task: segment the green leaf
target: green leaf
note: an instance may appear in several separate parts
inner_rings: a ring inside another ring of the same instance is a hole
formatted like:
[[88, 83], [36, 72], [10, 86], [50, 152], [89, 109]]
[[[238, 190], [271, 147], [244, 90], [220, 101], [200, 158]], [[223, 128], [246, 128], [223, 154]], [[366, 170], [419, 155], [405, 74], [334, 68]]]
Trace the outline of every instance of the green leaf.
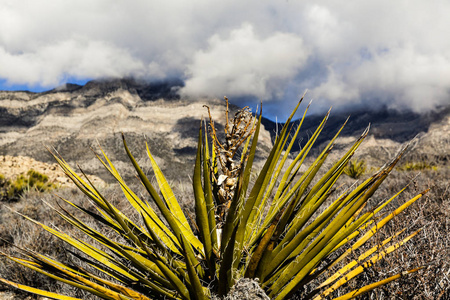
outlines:
[[219, 251], [219, 246], [217, 232], [217, 226], [215, 218], [215, 207], [213, 197], [213, 192], [211, 182], [211, 176], [212, 168], [210, 159], [209, 154], [207, 131], [205, 128], [205, 137], [203, 151], [204, 155], [203, 158], [203, 164], [204, 192], [207, 212], [208, 214], [208, 222], [211, 238], [211, 242], [213, 247], [213, 251]]
[[[393, 245], [384, 250], [370, 258], [369, 260], [358, 266], [354, 269], [348, 273], [347, 273], [345, 277], [339, 280], [330, 287], [323, 292], [318, 296], [314, 299], [317, 300], [322, 299], [353, 278], [364, 271], [367, 268], [371, 266], [377, 262], [381, 260], [388, 254], [396, 250], [419, 232], [415, 232], [404, 239], [400, 242]], [[284, 293], [279, 295], [286, 295]]]
[[174, 233], [178, 238], [178, 239], [181, 244], [180, 235], [188, 237], [188, 242], [192, 244], [203, 256], [204, 254], [203, 245], [195, 236], [191, 235], [191, 231], [184, 228], [180, 228], [179, 223], [176, 219], [172, 212], [168, 209], [166, 205], [161, 199], [156, 191], [142, 170], [137, 163], [127, 146], [124, 136], [122, 135], [124, 145], [126, 152], [146, 189], [152, 197], [162, 214], [169, 224]]
[[419, 270], [424, 268], [422, 267], [418, 267], [420, 268], [417, 268], [401, 272], [395, 275], [383, 280], [367, 285], [337, 298], [334, 298], [334, 300], [344, 300], [356, 298], [356, 297], [366, 293], [378, 287], [385, 285], [390, 282], [398, 279], [411, 273], [417, 272]]
[[196, 271], [194, 264], [196, 264], [196, 261], [191, 261], [189, 257], [193, 257], [193, 253], [187, 253], [192, 251], [190, 246], [181, 234], [180, 239], [182, 242], [182, 246], [185, 258], [186, 258], [186, 265], [187, 271], [189, 275], [190, 281], [190, 288], [191, 286], [190, 293], [192, 299], [207, 299], [202, 287], [199, 276]]
[[[388, 243], [395, 237], [399, 236], [406, 229], [403, 229], [392, 236], [384, 240], [384, 241], [368, 250], [359, 256], [357, 260], [354, 260], [347, 264], [336, 272], [331, 276], [328, 277], [325, 281], [320, 284], [317, 288], [321, 288], [327, 285], [328, 285], [340, 277], [344, 276], [347, 272], [357, 265], [362, 263], [367, 258], [375, 252], [378, 251]], [[330, 266], [326, 269], [328, 269], [332, 266]]]
[[104, 157], [108, 164], [106, 164], [98, 155], [97, 157], [100, 161], [105, 167], [115, 178], [120, 185], [125, 196], [132, 206], [142, 215], [145, 220], [145, 222], [149, 224], [151, 228], [153, 228], [158, 237], [174, 252], [178, 252], [179, 245], [177, 239], [172, 233], [164, 224], [156, 214], [151, 207], [142, 201], [126, 184], [117, 171], [112, 163], [103, 151], [101, 150]]
[[202, 131], [200, 126], [199, 132], [197, 152], [194, 170], [193, 181], [193, 186], [195, 203], [196, 219], [205, 251], [205, 256], [210, 270], [213, 270], [212, 274], [210, 276], [214, 277], [214, 268], [215, 269], [213, 257], [213, 247], [211, 237], [211, 231], [209, 227], [209, 222], [208, 217], [207, 206], [205, 198], [205, 194], [202, 185]]
[[233, 262], [235, 258], [234, 258], [236, 235], [239, 225], [239, 220], [234, 228], [228, 243], [226, 245], [222, 258], [222, 262], [219, 271], [219, 287], [218, 292], [219, 296], [223, 296], [227, 294], [229, 290], [234, 284], [234, 272], [232, 269]]
[[174, 216], [180, 229], [181, 229], [185, 237], [190, 241], [195, 241], [196, 244], [194, 246], [201, 249], [202, 247], [200, 243], [196, 242], [197, 240], [193, 233], [185, 216], [173, 192], [164, 176], [156, 162], [151, 154], [147, 143], [146, 142], [147, 153], [150, 159], [152, 167], [154, 172], [161, 192], [170, 211]]
[[6, 284], [14, 287], [21, 290], [52, 299], [65, 300], [81, 300], [83, 299], [66, 296], [51, 292], [31, 287], [25, 285], [19, 284], [0, 278], [0, 281]]

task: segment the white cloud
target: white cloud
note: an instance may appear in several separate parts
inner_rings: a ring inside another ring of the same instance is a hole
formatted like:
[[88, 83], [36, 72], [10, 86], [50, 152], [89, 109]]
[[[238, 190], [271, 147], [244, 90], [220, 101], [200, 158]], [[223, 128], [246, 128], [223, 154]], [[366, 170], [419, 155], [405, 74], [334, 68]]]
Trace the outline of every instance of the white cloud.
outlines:
[[293, 34], [287, 33], [275, 32], [270, 36], [263, 38], [257, 36], [252, 25], [245, 23], [239, 28], [232, 31], [226, 39], [214, 34], [210, 39], [207, 51], [199, 50], [194, 55], [192, 64], [188, 64], [186, 87], [181, 91], [188, 95], [202, 95], [220, 97], [224, 95], [233, 96], [255, 96], [262, 100], [271, 100], [279, 98], [283, 95], [284, 88], [303, 67], [308, 56], [308, 51], [299, 37]]
[[145, 71], [141, 62], [130, 56], [128, 52], [102, 41], [96, 41], [64, 40], [52, 45], [46, 45], [38, 48], [31, 52], [19, 53], [13, 54], [0, 47], [0, 77], [6, 78], [9, 83], [24, 83], [34, 85], [39, 84], [45, 86], [55, 86], [60, 84], [66, 74], [78, 78], [120, 77], [127, 76], [132, 74], [139, 75]]
[[0, 79], [12, 84], [25, 84], [52, 87], [62, 83], [69, 77], [92, 79], [106, 77], [134, 76], [151, 79], [160, 79], [176, 76], [187, 81], [182, 93], [195, 97], [202, 95], [221, 97], [225, 95], [236, 98], [248, 96], [270, 103], [295, 102], [306, 87], [320, 107], [354, 105], [363, 105], [368, 102], [395, 107], [405, 107], [417, 110], [430, 109], [437, 105], [450, 102], [450, 42], [448, 38], [450, 25], [450, 3], [446, 0], [424, 1], [420, 0], [400, 1], [377, 0], [340, 2], [328, 0], [314, 1], [270, 1], [262, 0], [236, 1], [176, 0], [167, 2], [140, 0], [133, 1], [115, 0], [81, 0], [73, 1], [47, 0], [5, 0], [0, 2]]
[[371, 106], [384, 105], [391, 108], [400, 109], [408, 108], [417, 111], [427, 110], [441, 104], [450, 104], [450, 57], [440, 53], [428, 54], [423, 54], [411, 45], [406, 45], [385, 52], [373, 55], [371, 59], [363, 60], [357, 63], [342, 67], [340, 73], [336, 74], [333, 68], [329, 71], [327, 80], [318, 86], [311, 90], [311, 95], [316, 98], [323, 99], [329, 103], [340, 104], [356, 104], [361, 106], [370, 102]]

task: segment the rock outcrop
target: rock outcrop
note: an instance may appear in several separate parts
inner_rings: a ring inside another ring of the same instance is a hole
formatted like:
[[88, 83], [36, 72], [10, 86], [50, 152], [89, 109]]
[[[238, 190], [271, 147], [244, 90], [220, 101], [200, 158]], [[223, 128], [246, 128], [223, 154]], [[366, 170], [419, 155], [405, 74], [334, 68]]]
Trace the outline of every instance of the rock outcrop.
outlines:
[[[55, 184], [60, 187], [71, 186], [76, 187], [73, 183], [64, 173], [59, 167], [57, 163], [47, 163], [35, 160], [33, 158], [25, 156], [4, 156], [0, 155], [0, 174], [4, 176], [5, 178], [13, 180], [19, 176], [25, 174], [31, 169], [43, 174], [47, 175], [49, 182]], [[101, 179], [94, 175], [89, 175], [89, 180], [98, 186], [106, 185]]]

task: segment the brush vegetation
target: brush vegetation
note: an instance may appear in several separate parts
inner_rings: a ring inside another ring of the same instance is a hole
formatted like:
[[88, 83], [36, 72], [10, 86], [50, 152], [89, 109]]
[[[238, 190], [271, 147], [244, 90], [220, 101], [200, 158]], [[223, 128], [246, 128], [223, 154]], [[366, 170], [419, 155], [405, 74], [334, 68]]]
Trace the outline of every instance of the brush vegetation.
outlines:
[[349, 161], [348, 165], [344, 168], [344, 173], [350, 177], [354, 179], [358, 179], [359, 178], [366, 173], [366, 164], [364, 160], [355, 160], [357, 159]]
[[426, 162], [420, 161], [419, 162], [415, 161], [409, 161], [411, 162], [407, 162], [399, 166], [398, 169], [401, 171], [416, 171], [431, 170], [435, 171], [437, 170], [437, 166], [432, 165]]
[[0, 174], [0, 200], [5, 201], [15, 201], [19, 200], [22, 195], [27, 191], [31, 189], [34, 189], [40, 192], [48, 191], [57, 187], [54, 183], [49, 182], [48, 176], [32, 169], [30, 169], [26, 174], [22, 174], [18, 176], [13, 180], [6, 179], [4, 175]]
[[[104, 299], [209, 299], [215, 295], [224, 297], [240, 278], [257, 279], [261, 287], [272, 299], [287, 299], [299, 291], [307, 291], [305, 297], [309, 299], [324, 299], [331, 296], [337, 299], [350, 299], [419, 270], [420, 266], [403, 270], [400, 264], [396, 265], [397, 273], [381, 280], [358, 286], [347, 294], [336, 296], [335, 292], [352, 282], [356, 276], [366, 271], [414, 237], [419, 231], [404, 235], [404, 228], [400, 228], [384, 239], [378, 241], [371, 247], [366, 247], [383, 227], [428, 191], [423, 191], [396, 207], [391, 206], [404, 189], [382, 201], [373, 201], [372, 196], [393, 169], [406, 149], [402, 149], [393, 159], [360, 184], [335, 195], [337, 182], [359, 146], [367, 135], [368, 127], [343, 156], [326, 168], [324, 163], [344, 125], [313, 162], [300, 173], [300, 169], [326, 122], [328, 113], [302, 150], [288, 161], [288, 156], [298, 134], [309, 104], [299, 125], [295, 130], [289, 126], [301, 100], [280, 132], [264, 165], [252, 183], [251, 178], [261, 121], [253, 116], [247, 108], [242, 109], [230, 120], [226, 110], [225, 140], [220, 140], [211, 116], [207, 127], [199, 124], [198, 146], [192, 181], [195, 212], [194, 216], [185, 213], [147, 146], [147, 150], [156, 180], [153, 184], [136, 161], [123, 136], [124, 148], [149, 197], [145, 197], [131, 190], [102, 149], [97, 157], [116, 180], [125, 198], [134, 209], [134, 213], [122, 211], [84, 176], [75, 172], [58, 153], [53, 152], [54, 157], [66, 174], [93, 204], [95, 210], [89, 210], [69, 199], [60, 198], [78, 213], [74, 213], [60, 205], [53, 208], [56, 214], [83, 233], [87, 239], [80, 239], [23, 214], [26, 219], [72, 246], [68, 251], [74, 259], [63, 262], [18, 245], [16, 250], [22, 255], [2, 254], [18, 264]], [[79, 299], [16, 283], [5, 278], [0, 281], [26, 291], [56, 299]], [[80, 212], [100, 223], [105, 230], [101, 231], [78, 216]], [[359, 251], [358, 257], [351, 257]]]

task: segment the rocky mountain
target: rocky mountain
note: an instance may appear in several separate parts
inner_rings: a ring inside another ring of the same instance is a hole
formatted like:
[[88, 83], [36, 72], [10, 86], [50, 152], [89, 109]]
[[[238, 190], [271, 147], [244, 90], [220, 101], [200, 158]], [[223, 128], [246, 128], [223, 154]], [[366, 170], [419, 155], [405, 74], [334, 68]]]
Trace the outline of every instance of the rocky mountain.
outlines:
[[[434, 110], [425, 112], [421, 114], [406, 110], [402, 112], [385, 108], [375, 111], [358, 110], [349, 112], [331, 112], [326, 124], [326, 129], [318, 139], [319, 143], [331, 139], [334, 134], [333, 128], [339, 128], [348, 119], [347, 123], [340, 135], [343, 136], [353, 136], [359, 131], [361, 131], [370, 124], [371, 126], [370, 135], [378, 139], [389, 139], [401, 143], [408, 141], [412, 139], [419, 134], [424, 134], [430, 131], [431, 126], [444, 121], [450, 114], [450, 105], [438, 107]], [[313, 132], [324, 117], [325, 113], [322, 115], [317, 115], [306, 117], [302, 127], [304, 131]], [[273, 138], [276, 130], [276, 123], [264, 118], [263, 123], [267, 129], [271, 131]], [[295, 126], [299, 124], [299, 119], [294, 122]], [[284, 124], [280, 122], [279, 127]]]
[[[147, 141], [151, 150], [167, 177], [173, 180], [185, 180], [191, 175], [200, 120], [209, 116], [204, 105], [208, 105], [218, 128], [223, 128], [225, 121], [225, 104], [223, 100], [202, 99], [195, 101], [180, 98], [177, 93], [183, 83], [177, 80], [157, 83], [145, 83], [130, 79], [120, 80], [92, 81], [83, 86], [70, 84], [42, 93], [35, 93], [24, 91], [0, 92], [0, 155], [21, 156], [30, 157], [37, 161], [53, 163], [53, 159], [44, 147], [54, 147], [73, 167], [78, 162], [87, 173], [96, 174], [108, 181], [111, 179], [89, 149], [99, 152], [99, 144], [127, 178], [134, 175], [122, 146], [121, 133], [124, 133], [130, 148], [143, 165], [149, 169], [148, 161], [145, 151], [145, 141]], [[360, 134], [367, 125], [371, 122], [371, 135], [361, 148], [359, 155], [378, 157], [380, 152], [386, 153], [384, 161], [404, 142], [419, 135], [416, 151], [421, 156], [432, 155], [434, 160], [448, 161], [450, 140], [449, 128], [450, 120], [450, 107], [444, 107], [426, 114], [402, 113], [386, 110], [371, 112], [360, 111], [353, 112], [348, 123], [337, 142], [336, 149], [344, 148]], [[332, 113], [322, 134], [318, 141], [316, 150], [320, 150], [320, 146], [332, 137], [348, 116]], [[260, 155], [265, 157], [277, 130], [277, 124], [264, 118], [264, 128], [260, 140]], [[323, 116], [312, 116], [305, 119], [296, 148], [300, 149], [314, 131]], [[232, 113], [239, 109], [235, 106], [231, 106]]]
[[[344, 149], [362, 133], [366, 127], [370, 125], [369, 135], [356, 153], [356, 157], [362, 157], [366, 160], [372, 160], [375, 165], [379, 165], [389, 159], [402, 144], [412, 141], [412, 145], [406, 160], [427, 161], [433, 164], [447, 165], [450, 160], [450, 105], [439, 107], [434, 110], [422, 113], [416, 113], [409, 111], [401, 112], [385, 108], [377, 111], [367, 111], [361, 110], [344, 113], [331, 111], [324, 128], [317, 140], [315, 149], [316, 153], [321, 150], [328, 141], [332, 139], [335, 134], [348, 118], [347, 123], [336, 141], [335, 150]], [[292, 149], [299, 150], [308, 140], [324, 117], [326, 113], [319, 115], [307, 116], [302, 125], [297, 144]], [[283, 123], [277, 124], [267, 119], [263, 119], [264, 126], [271, 134], [273, 141], [278, 130], [282, 127]], [[299, 125], [300, 119], [293, 122], [294, 128]]]
[[[201, 119], [208, 119], [208, 112], [204, 105], [208, 105], [217, 128], [224, 128], [226, 103], [220, 100], [204, 100], [194, 101], [181, 99], [175, 94], [181, 83], [177, 81], [145, 84], [129, 79], [123, 80], [93, 81], [81, 86], [69, 84], [50, 91], [41, 93], [21, 92], [0, 92], [0, 155], [31, 157], [36, 160], [51, 163], [55, 162], [45, 147], [55, 148], [73, 167], [77, 162], [87, 173], [97, 174], [106, 180], [110, 179], [90, 148], [99, 153], [99, 145], [115, 163], [117, 168], [122, 172], [124, 177], [133, 177], [134, 173], [122, 145], [121, 133], [123, 132], [130, 148], [143, 165], [149, 168], [145, 147], [146, 142], [166, 176], [173, 180], [185, 180], [192, 175], [192, 165], [195, 157], [198, 133]], [[261, 154], [266, 154], [271, 142], [269, 133], [265, 131], [262, 134]], [[237, 111], [239, 107], [231, 106], [231, 113]]]

